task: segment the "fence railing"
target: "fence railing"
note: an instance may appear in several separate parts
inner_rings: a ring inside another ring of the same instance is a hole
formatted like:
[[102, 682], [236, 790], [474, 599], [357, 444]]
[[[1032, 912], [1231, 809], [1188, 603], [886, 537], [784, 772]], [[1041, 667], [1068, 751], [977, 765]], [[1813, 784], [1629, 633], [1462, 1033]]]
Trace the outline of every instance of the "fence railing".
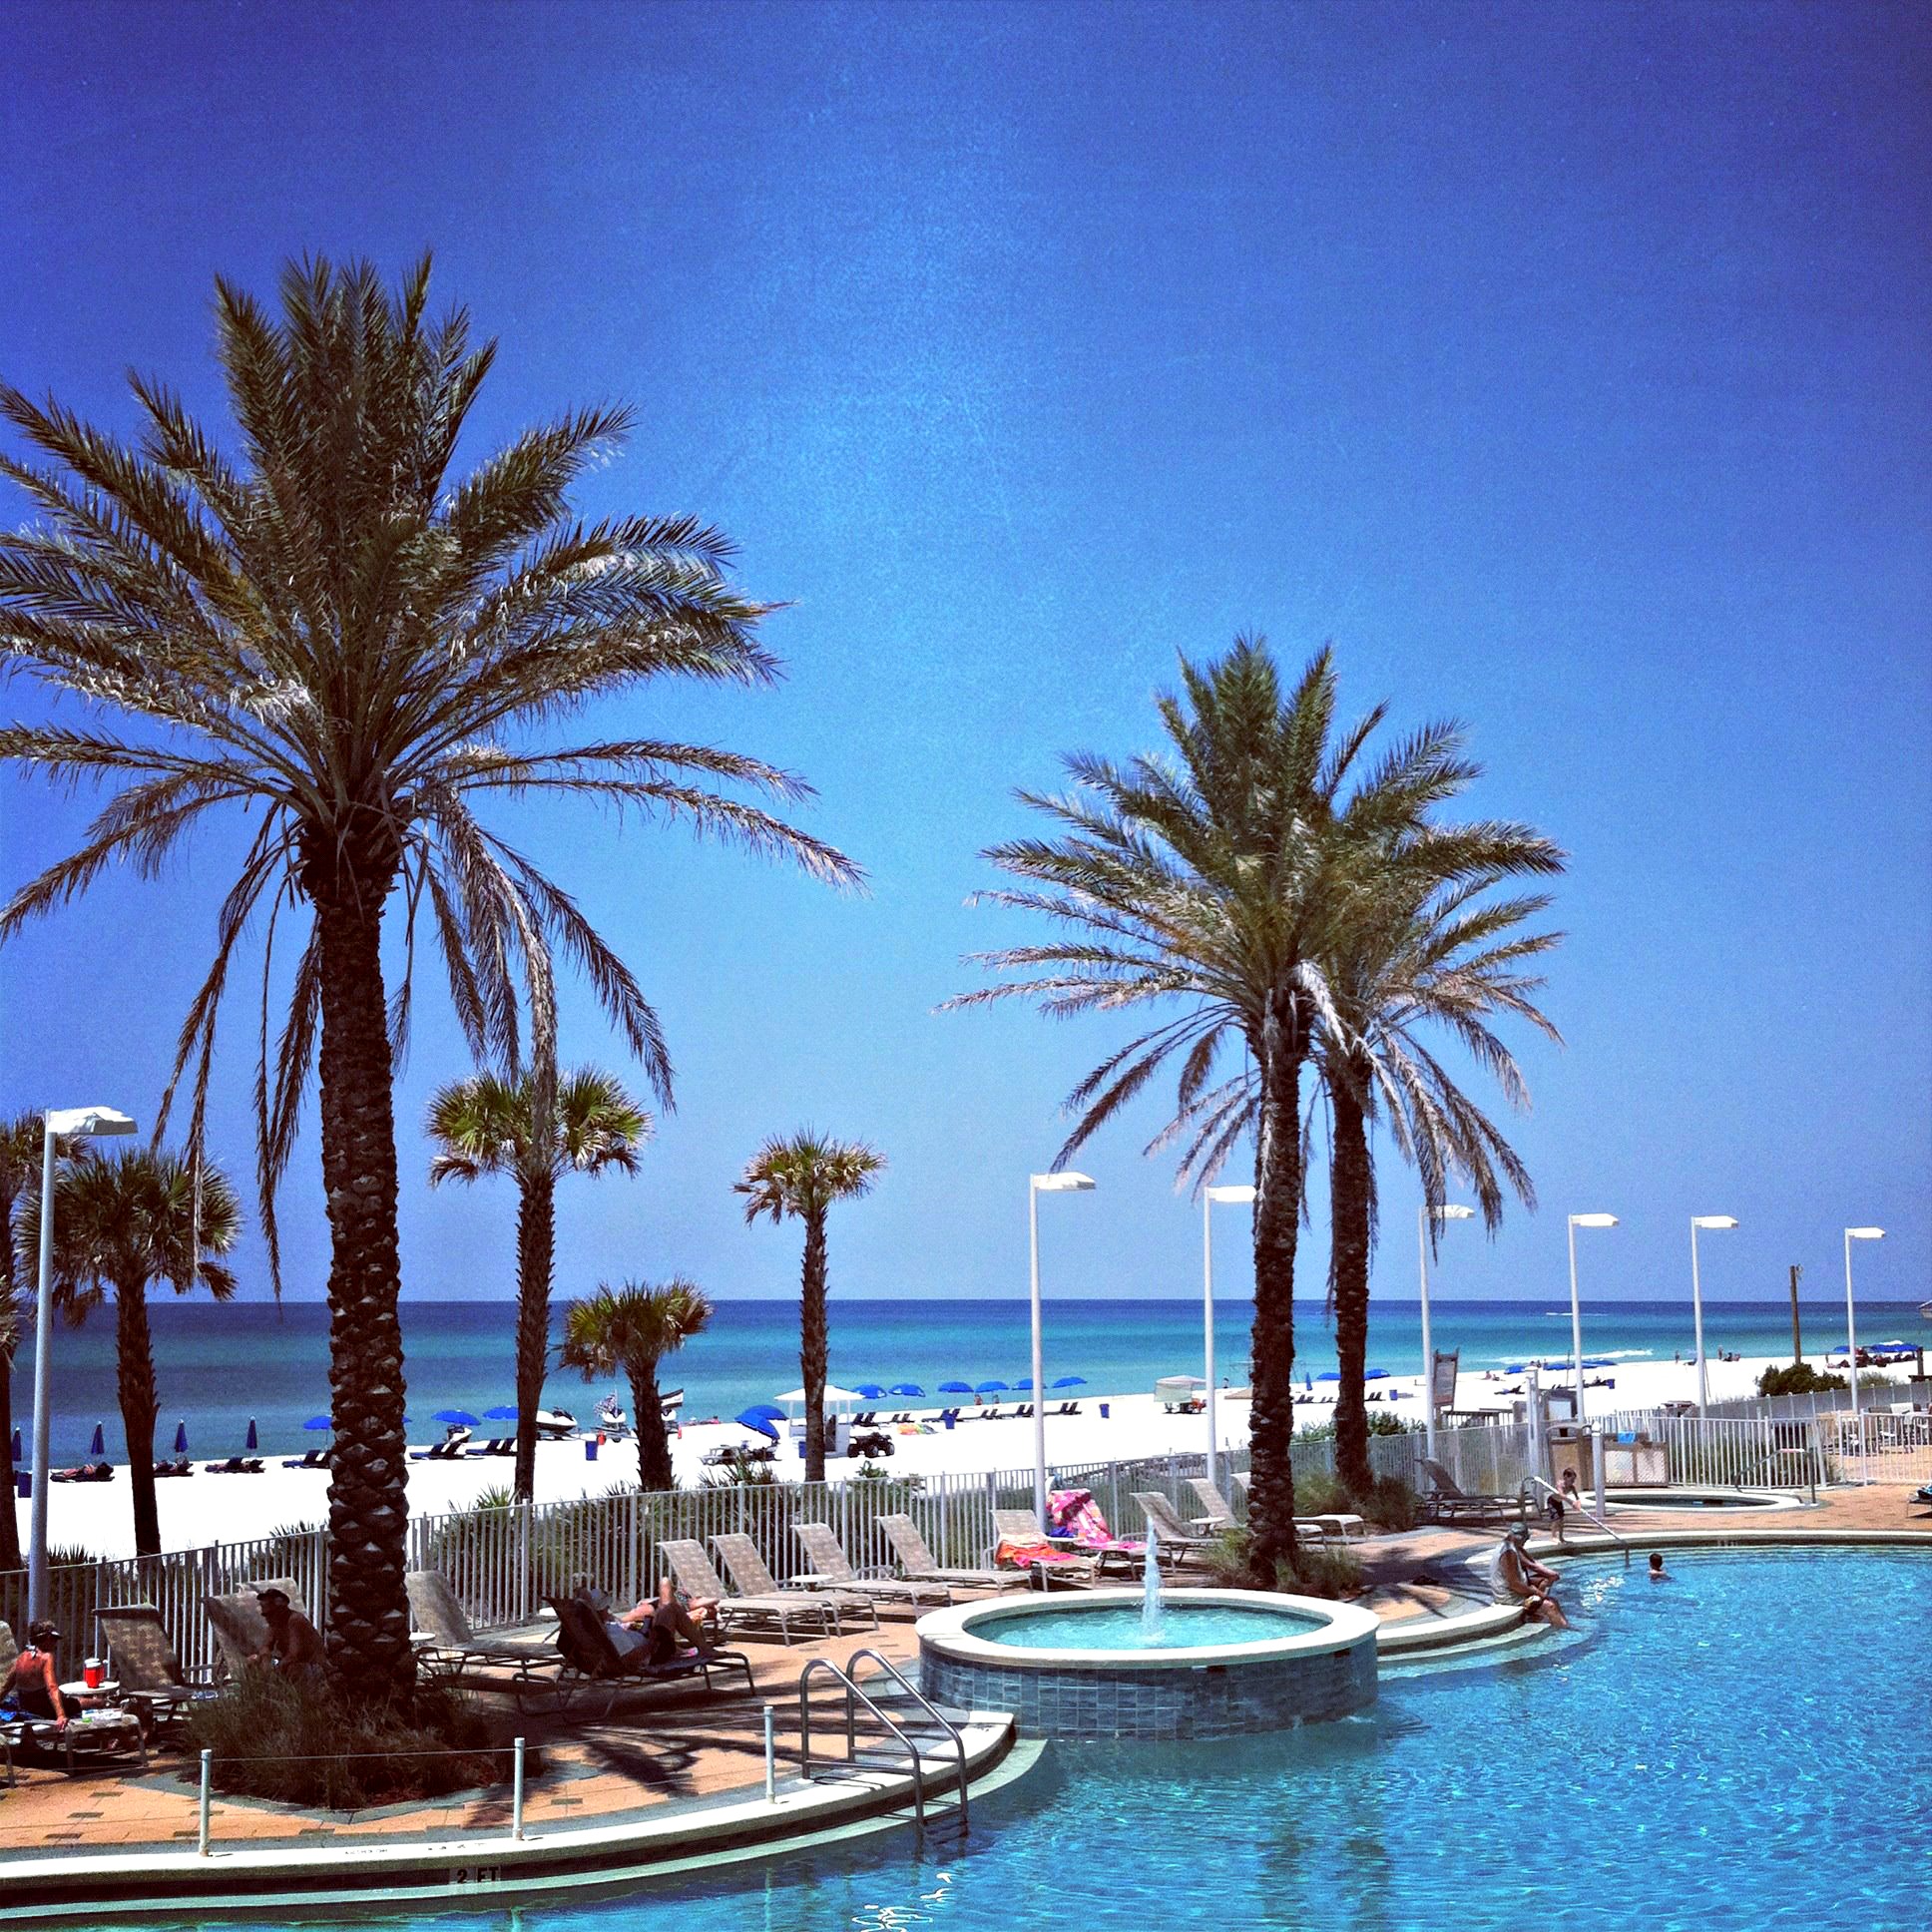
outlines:
[[[801, 1566], [793, 1523], [827, 1521], [859, 1568], [889, 1567], [893, 1554], [877, 1520], [889, 1512], [911, 1515], [942, 1565], [978, 1565], [997, 1543], [993, 1511], [1032, 1507], [1031, 1466], [972, 1473], [892, 1474], [881, 1464], [825, 1484], [760, 1483], [650, 1493], [614, 1490], [607, 1496], [547, 1504], [477, 1508], [411, 1518], [407, 1546], [409, 1567], [442, 1571], [478, 1629], [526, 1623], [580, 1574], [634, 1603], [655, 1586], [659, 1544], [670, 1538], [708, 1539], [727, 1530], [751, 1535], [774, 1574], [787, 1577]], [[318, 1624], [327, 1602], [328, 1533], [319, 1529], [155, 1556], [53, 1567], [49, 1573], [49, 1611], [75, 1657], [99, 1651], [95, 1609], [141, 1602], [157, 1607], [184, 1663], [215, 1664], [219, 1655], [204, 1601], [270, 1576], [291, 1578]], [[1137, 1538], [1146, 1528], [1135, 1491], [1156, 1491], [1191, 1515], [1199, 1506], [1187, 1479], [1207, 1474], [1206, 1454], [1052, 1465], [1051, 1486], [1090, 1488], [1116, 1534]], [[1473, 1492], [1515, 1491], [1535, 1470], [1528, 1430], [1512, 1424], [1440, 1431], [1437, 1456], [1460, 1487]], [[1371, 1469], [1421, 1489], [1423, 1437], [1418, 1433], [1370, 1437]], [[1290, 1452], [1297, 1480], [1335, 1475], [1332, 1440], [1297, 1439]], [[0, 1616], [19, 1633], [25, 1624], [26, 1573], [0, 1573]], [[1244, 1446], [1218, 1456], [1223, 1486], [1249, 1467]]]

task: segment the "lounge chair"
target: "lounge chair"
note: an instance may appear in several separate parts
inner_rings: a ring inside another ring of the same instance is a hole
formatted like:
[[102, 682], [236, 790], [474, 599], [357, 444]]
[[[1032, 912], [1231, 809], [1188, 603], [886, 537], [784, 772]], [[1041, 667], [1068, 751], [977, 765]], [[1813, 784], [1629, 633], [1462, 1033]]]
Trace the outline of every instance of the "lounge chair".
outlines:
[[1026, 1581], [1020, 1573], [988, 1567], [971, 1568], [942, 1566], [937, 1562], [914, 1520], [909, 1515], [880, 1515], [878, 1525], [892, 1549], [903, 1577], [912, 1582], [942, 1583], [959, 1588], [1009, 1589]]
[[236, 1592], [204, 1597], [204, 1603], [228, 1677], [240, 1680], [250, 1658], [268, 1649], [268, 1630], [258, 1608], [256, 1592], [271, 1587], [287, 1595], [292, 1612], [307, 1615], [297, 1582], [289, 1578], [266, 1578]]
[[1234, 1509], [1214, 1483], [1206, 1477], [1188, 1478], [1188, 1484], [1201, 1502], [1208, 1529], [1215, 1530], [1235, 1526], [1236, 1516]]
[[864, 1618], [874, 1630], [880, 1627], [875, 1601], [857, 1592], [824, 1590], [805, 1583], [782, 1584], [774, 1578], [752, 1538], [742, 1533], [722, 1533], [711, 1538], [737, 1591], [745, 1598], [755, 1599], [791, 1595], [831, 1608], [835, 1632], [841, 1634], [845, 1615]]
[[1185, 1521], [1167, 1497], [1159, 1492], [1132, 1492], [1134, 1501], [1140, 1505], [1162, 1553], [1172, 1553], [1178, 1560], [1190, 1560], [1217, 1542], [1215, 1534], [1207, 1534]]
[[259, 1458], [251, 1458], [237, 1454], [219, 1463], [204, 1465], [207, 1474], [247, 1474], [264, 1473], [264, 1463]]
[[154, 1727], [180, 1720], [195, 1703], [220, 1697], [222, 1690], [212, 1682], [213, 1666], [200, 1666], [192, 1675], [182, 1665], [156, 1608], [146, 1605], [98, 1607], [94, 1615], [110, 1656], [111, 1669], [125, 1698]]
[[819, 1523], [794, 1523], [792, 1528], [812, 1567], [811, 1575], [798, 1580], [813, 1583], [815, 1587], [857, 1591], [879, 1600], [909, 1603], [915, 1606], [925, 1603], [951, 1604], [952, 1588], [943, 1582], [926, 1583], [864, 1575], [854, 1568], [830, 1525]]
[[779, 1592], [768, 1595], [732, 1596], [697, 1540], [668, 1538], [657, 1545], [677, 1584], [693, 1599], [716, 1601], [721, 1635], [738, 1628], [776, 1628], [784, 1645], [791, 1645], [793, 1624], [813, 1635], [830, 1636], [835, 1628], [836, 1614], [832, 1606], [816, 1602], [803, 1592]]
[[1533, 1509], [1526, 1491], [1520, 1490], [1515, 1496], [1470, 1494], [1463, 1491], [1439, 1461], [1425, 1458], [1422, 1465], [1431, 1480], [1432, 1489], [1421, 1505], [1425, 1518], [1441, 1524], [1468, 1523], [1484, 1524], [1529, 1520]]
[[281, 1466], [286, 1469], [318, 1469], [327, 1467], [330, 1454], [329, 1449], [315, 1448], [309, 1450], [299, 1458], [283, 1459]]
[[414, 1626], [431, 1640], [417, 1651], [418, 1660], [431, 1674], [453, 1677], [475, 1670], [511, 1672], [511, 1690], [520, 1709], [531, 1690], [556, 1690], [564, 1659], [552, 1634], [477, 1634], [446, 1578], [438, 1571], [413, 1571], [404, 1576]]
[[195, 1472], [190, 1458], [185, 1456], [173, 1461], [156, 1462], [153, 1472], [156, 1479], [192, 1476]]
[[104, 1462], [90, 1463], [50, 1472], [50, 1480], [63, 1483], [104, 1482], [112, 1480], [114, 1472], [113, 1464]]
[[559, 1682], [559, 1704], [567, 1704], [578, 1690], [593, 1683], [609, 1687], [603, 1714], [607, 1715], [626, 1685], [647, 1686], [702, 1678], [708, 1691], [712, 1689], [712, 1672], [743, 1672], [747, 1693], [755, 1694], [755, 1684], [747, 1656], [737, 1651], [693, 1650], [658, 1665], [649, 1664], [649, 1645], [641, 1645], [629, 1654], [619, 1654], [599, 1614], [579, 1598], [566, 1597], [545, 1599], [558, 1617], [559, 1629], [557, 1644], [563, 1667]]

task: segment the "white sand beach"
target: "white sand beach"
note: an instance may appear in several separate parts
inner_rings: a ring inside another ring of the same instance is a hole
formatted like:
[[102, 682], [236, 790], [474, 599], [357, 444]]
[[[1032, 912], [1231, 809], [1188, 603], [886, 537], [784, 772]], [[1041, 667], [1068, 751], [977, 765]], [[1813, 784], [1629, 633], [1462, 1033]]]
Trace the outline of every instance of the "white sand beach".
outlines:
[[[326, 1520], [327, 1471], [287, 1469], [271, 1456], [259, 1475], [213, 1475], [198, 1461], [193, 1478], [162, 1481], [157, 1488], [164, 1549], [177, 1550], [250, 1539]], [[1046, 1450], [1054, 1463], [1099, 1462], [1206, 1449], [1208, 1420], [1201, 1414], [1169, 1414], [1147, 1393], [1083, 1397], [1076, 1416], [1048, 1415]], [[913, 1423], [886, 1427], [894, 1457], [877, 1465], [895, 1476], [1030, 1469], [1033, 1455], [1033, 1423], [1007, 1406], [989, 1421], [967, 1407], [951, 1431], [937, 1425], [935, 1408], [912, 1409]], [[50, 1506], [50, 1542], [105, 1558], [132, 1554], [131, 1514], [125, 1468], [107, 1483], [55, 1485]], [[636, 1446], [628, 1440], [605, 1441], [592, 1461], [582, 1439], [539, 1444], [536, 1493], [540, 1502], [565, 1501], [636, 1486]], [[1586, 1372], [1587, 1383], [1609, 1378], [1616, 1386], [1586, 1387], [1587, 1415], [1695, 1399], [1694, 1364], [1646, 1360]], [[466, 1507], [486, 1490], [509, 1486], [509, 1459], [475, 1457], [456, 1462], [411, 1461], [408, 1472], [410, 1506], [417, 1516]], [[709, 1473], [702, 1458], [722, 1445], [748, 1445], [760, 1440], [736, 1423], [700, 1421], [685, 1425], [674, 1441], [674, 1463], [681, 1483], [694, 1487]], [[1524, 1376], [1465, 1373], [1458, 1384], [1458, 1408], [1512, 1413]], [[1750, 1395], [1766, 1357], [1709, 1364], [1712, 1400]], [[1242, 1445], [1248, 1432], [1248, 1403], [1243, 1393], [1223, 1390], [1217, 1400], [1217, 1432], [1224, 1448]], [[1371, 1387], [1379, 1406], [1413, 1419], [1420, 1415], [1419, 1376], [1381, 1379]], [[1334, 1384], [1317, 1383], [1297, 1413], [1303, 1427], [1331, 1415]], [[803, 1472], [794, 1442], [786, 1439], [775, 1467], [782, 1479], [797, 1480]], [[27, 1536], [28, 1502], [16, 1503], [23, 1546]], [[1545, 1387], [1568, 1380], [1560, 1367], [1543, 1371]], [[841, 1459], [831, 1466], [834, 1475], [855, 1473], [859, 1464]]]

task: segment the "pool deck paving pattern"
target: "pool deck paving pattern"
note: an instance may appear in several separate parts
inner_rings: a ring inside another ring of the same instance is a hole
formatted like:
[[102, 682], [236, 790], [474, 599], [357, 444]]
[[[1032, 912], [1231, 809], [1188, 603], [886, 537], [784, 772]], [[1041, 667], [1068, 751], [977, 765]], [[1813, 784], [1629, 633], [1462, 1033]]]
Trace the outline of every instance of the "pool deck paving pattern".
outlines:
[[[525, 1830], [534, 1837], [550, 1826], [617, 1825], [751, 1794], [764, 1781], [763, 1705], [776, 1704], [778, 1775], [795, 1778], [798, 1770], [798, 1674], [814, 1656], [841, 1664], [868, 1647], [902, 1667], [917, 1666], [914, 1619], [887, 1607], [881, 1629], [791, 1646], [731, 1637], [751, 1658], [757, 1692], [707, 1692], [697, 1684], [624, 1691], [605, 1718], [602, 1691], [579, 1697], [566, 1712], [504, 1710], [544, 1761], [526, 1787]], [[0, 1866], [79, 1852], [193, 1848], [198, 1838], [197, 1766], [191, 1754], [158, 1743], [148, 1765], [84, 1765], [77, 1773], [19, 1762], [12, 1788], [0, 1787]], [[503, 1786], [346, 1813], [317, 1814], [287, 1804], [216, 1794], [210, 1836], [219, 1847], [318, 1847], [323, 1841], [405, 1843], [509, 1833], [512, 1795]], [[1370, 1590], [1360, 1601], [1380, 1617], [1390, 1633], [1494, 1613], [1466, 1582], [1469, 1558], [1494, 1545], [1498, 1531], [1425, 1528], [1355, 1544]], [[1908, 1533], [1932, 1545], [1932, 1516], [1900, 1485], [1828, 1492], [1802, 1512], [1717, 1517], [1708, 1509], [1646, 1512], [1641, 1523], [1612, 1519], [1635, 1548], [1688, 1535], [1710, 1541], [1769, 1531], [1790, 1545], [1860, 1532]], [[834, 1723], [833, 1688], [826, 1683], [814, 1698], [814, 1753], [843, 1754], [842, 1722]], [[1539, 1534], [1537, 1549], [1557, 1554], [1554, 1540]], [[469, 1681], [486, 1697], [487, 1677]]]

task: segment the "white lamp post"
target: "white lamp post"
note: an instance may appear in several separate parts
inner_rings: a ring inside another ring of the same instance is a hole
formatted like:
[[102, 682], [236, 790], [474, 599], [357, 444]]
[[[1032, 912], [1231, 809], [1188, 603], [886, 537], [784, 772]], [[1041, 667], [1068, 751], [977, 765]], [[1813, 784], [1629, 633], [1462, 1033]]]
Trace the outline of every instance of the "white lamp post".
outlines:
[[1883, 1238], [1884, 1229], [1873, 1226], [1849, 1227], [1844, 1230], [1845, 1275], [1847, 1303], [1848, 1351], [1848, 1370], [1851, 1388], [1852, 1412], [1855, 1419], [1859, 1411], [1858, 1384], [1858, 1367], [1856, 1357], [1855, 1324], [1851, 1246], [1852, 1240], [1875, 1240]]
[[1703, 1417], [1708, 1401], [1707, 1369], [1702, 1335], [1700, 1285], [1698, 1269], [1697, 1234], [1699, 1229], [1734, 1229], [1739, 1224], [1735, 1216], [1724, 1215], [1691, 1216], [1690, 1228], [1693, 1298], [1693, 1325], [1697, 1372], [1697, 1402], [1699, 1417]]
[[1208, 1449], [1207, 1472], [1209, 1485], [1217, 1481], [1217, 1422], [1214, 1341], [1214, 1313], [1211, 1260], [1211, 1205], [1252, 1205], [1256, 1192], [1252, 1186], [1229, 1185], [1206, 1188], [1203, 1193], [1204, 1222], [1204, 1283], [1205, 1373], [1207, 1393]]
[[93, 1107], [45, 1113], [35, 1339], [32, 1494], [29, 1553], [28, 1614], [30, 1622], [46, 1617], [46, 1566], [50, 1463], [50, 1357], [52, 1322], [52, 1268], [54, 1237], [54, 1174], [58, 1141], [134, 1134], [137, 1125], [131, 1117], [105, 1107]]
[[1425, 1436], [1427, 1452], [1432, 1460], [1437, 1449], [1434, 1396], [1434, 1358], [1430, 1317], [1428, 1262], [1428, 1222], [1431, 1217], [1440, 1220], [1461, 1220], [1473, 1217], [1474, 1209], [1466, 1205], [1451, 1204], [1431, 1208], [1425, 1205], [1418, 1209], [1422, 1345], [1425, 1362], [1423, 1398], [1425, 1407]]
[[1596, 1229], [1615, 1227], [1618, 1223], [1618, 1216], [1603, 1212], [1568, 1215], [1568, 1239], [1573, 1336], [1573, 1360], [1576, 1382], [1576, 1417], [1578, 1424], [1582, 1424], [1585, 1406], [1583, 1356], [1581, 1339], [1580, 1306], [1576, 1257], [1575, 1232], [1579, 1226]]
[[1031, 1339], [1034, 1424], [1036, 1518], [1043, 1534], [1047, 1527], [1045, 1414], [1037, 1204], [1039, 1194], [1093, 1191], [1095, 1182], [1083, 1174], [1065, 1172], [1030, 1176], [1029, 1201]]

